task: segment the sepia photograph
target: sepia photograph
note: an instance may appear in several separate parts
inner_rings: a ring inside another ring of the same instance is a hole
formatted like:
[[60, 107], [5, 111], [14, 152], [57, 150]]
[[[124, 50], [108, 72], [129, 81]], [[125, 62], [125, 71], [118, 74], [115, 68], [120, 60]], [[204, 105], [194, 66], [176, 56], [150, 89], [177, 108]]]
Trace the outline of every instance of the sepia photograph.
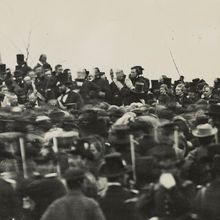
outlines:
[[21, 0], [0, 0], [0, 191], [0, 220], [220, 220], [220, 0]]

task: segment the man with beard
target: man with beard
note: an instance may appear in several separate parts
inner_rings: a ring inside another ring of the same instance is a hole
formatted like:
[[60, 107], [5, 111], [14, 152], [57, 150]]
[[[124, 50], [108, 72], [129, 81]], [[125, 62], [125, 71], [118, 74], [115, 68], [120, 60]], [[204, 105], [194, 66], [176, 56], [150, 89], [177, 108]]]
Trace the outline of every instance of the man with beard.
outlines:
[[143, 72], [144, 68], [140, 66], [135, 66], [131, 68], [131, 71], [130, 76], [129, 76], [133, 84], [134, 87], [137, 82], [139, 83], [143, 83], [144, 84], [144, 88], [143, 90], [145, 94], [147, 94], [149, 90], [149, 79], [148, 79], [144, 77], [143, 76]]
[[126, 79], [126, 76], [123, 71], [119, 69], [118, 71], [117, 69], [115, 73], [116, 77], [110, 85], [111, 93], [112, 97], [111, 100], [111, 104], [114, 105], [120, 106], [124, 104], [124, 99], [128, 96], [129, 96], [131, 91], [130, 90], [134, 88], [130, 79]]
[[61, 95], [57, 98], [58, 104], [60, 109], [61, 108], [62, 110], [79, 109], [83, 106], [83, 102], [81, 97], [80, 94], [76, 93], [69, 88], [68, 86], [71, 86], [72, 84], [71, 82], [67, 82], [69, 83], [61, 84], [59, 87], [59, 91]]

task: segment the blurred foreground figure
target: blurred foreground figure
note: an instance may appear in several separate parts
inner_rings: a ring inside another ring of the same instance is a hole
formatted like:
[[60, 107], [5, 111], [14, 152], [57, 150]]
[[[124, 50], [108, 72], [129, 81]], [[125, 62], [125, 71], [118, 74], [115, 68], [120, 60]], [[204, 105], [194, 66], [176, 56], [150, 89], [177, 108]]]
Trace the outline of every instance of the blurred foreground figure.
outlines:
[[41, 220], [77, 220], [104, 220], [105, 218], [98, 204], [93, 199], [89, 198], [88, 198], [82, 193], [81, 189], [84, 178], [84, 171], [80, 168], [71, 168], [66, 171], [65, 176], [67, 186], [69, 190], [69, 193], [65, 196], [51, 204], [42, 217]]

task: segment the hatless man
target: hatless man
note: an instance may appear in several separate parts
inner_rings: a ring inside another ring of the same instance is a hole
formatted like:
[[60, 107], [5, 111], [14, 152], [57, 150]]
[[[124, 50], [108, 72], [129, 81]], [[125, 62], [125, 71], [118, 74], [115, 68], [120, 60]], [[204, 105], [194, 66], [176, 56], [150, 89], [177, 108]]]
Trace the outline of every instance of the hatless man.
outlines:
[[129, 76], [133, 84], [134, 87], [137, 82], [144, 83], [144, 89], [143, 89], [146, 95], [148, 93], [149, 89], [150, 83], [148, 78], [143, 77], [143, 72], [144, 68], [140, 66], [135, 66], [131, 68], [131, 71], [130, 76]]
[[51, 204], [42, 217], [41, 220], [68, 220], [72, 219], [81, 220], [106, 220], [97, 202], [91, 198], [85, 196], [82, 191], [82, 186], [84, 178], [85, 172], [80, 168], [74, 168], [72, 167], [67, 170], [65, 174], [66, 184], [69, 191], [67, 195], [57, 200]]

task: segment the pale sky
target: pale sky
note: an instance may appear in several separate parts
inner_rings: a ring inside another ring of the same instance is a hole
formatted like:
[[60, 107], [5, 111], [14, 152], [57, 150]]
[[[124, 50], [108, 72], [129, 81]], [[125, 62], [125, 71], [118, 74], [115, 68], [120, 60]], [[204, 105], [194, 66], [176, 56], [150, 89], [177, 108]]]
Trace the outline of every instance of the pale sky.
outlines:
[[142, 65], [145, 69], [145, 75], [151, 79], [157, 79], [162, 73], [174, 78], [178, 77], [169, 52], [171, 49], [181, 74], [185, 75], [187, 80], [198, 77], [202, 77], [210, 82], [215, 78], [220, 76], [220, 0], [0, 0], [0, 51], [3, 62], [13, 69], [15, 64], [15, 53], [26, 53], [25, 49], [30, 35], [30, 51], [29, 64], [34, 67], [41, 53], [47, 53], [48, 61], [53, 65], [61, 63], [65, 68], [69, 67], [74, 74], [79, 68], [86, 68], [90, 71], [92, 67], [97, 66], [108, 74], [110, 69], [121, 68], [128, 74], [132, 65]]

